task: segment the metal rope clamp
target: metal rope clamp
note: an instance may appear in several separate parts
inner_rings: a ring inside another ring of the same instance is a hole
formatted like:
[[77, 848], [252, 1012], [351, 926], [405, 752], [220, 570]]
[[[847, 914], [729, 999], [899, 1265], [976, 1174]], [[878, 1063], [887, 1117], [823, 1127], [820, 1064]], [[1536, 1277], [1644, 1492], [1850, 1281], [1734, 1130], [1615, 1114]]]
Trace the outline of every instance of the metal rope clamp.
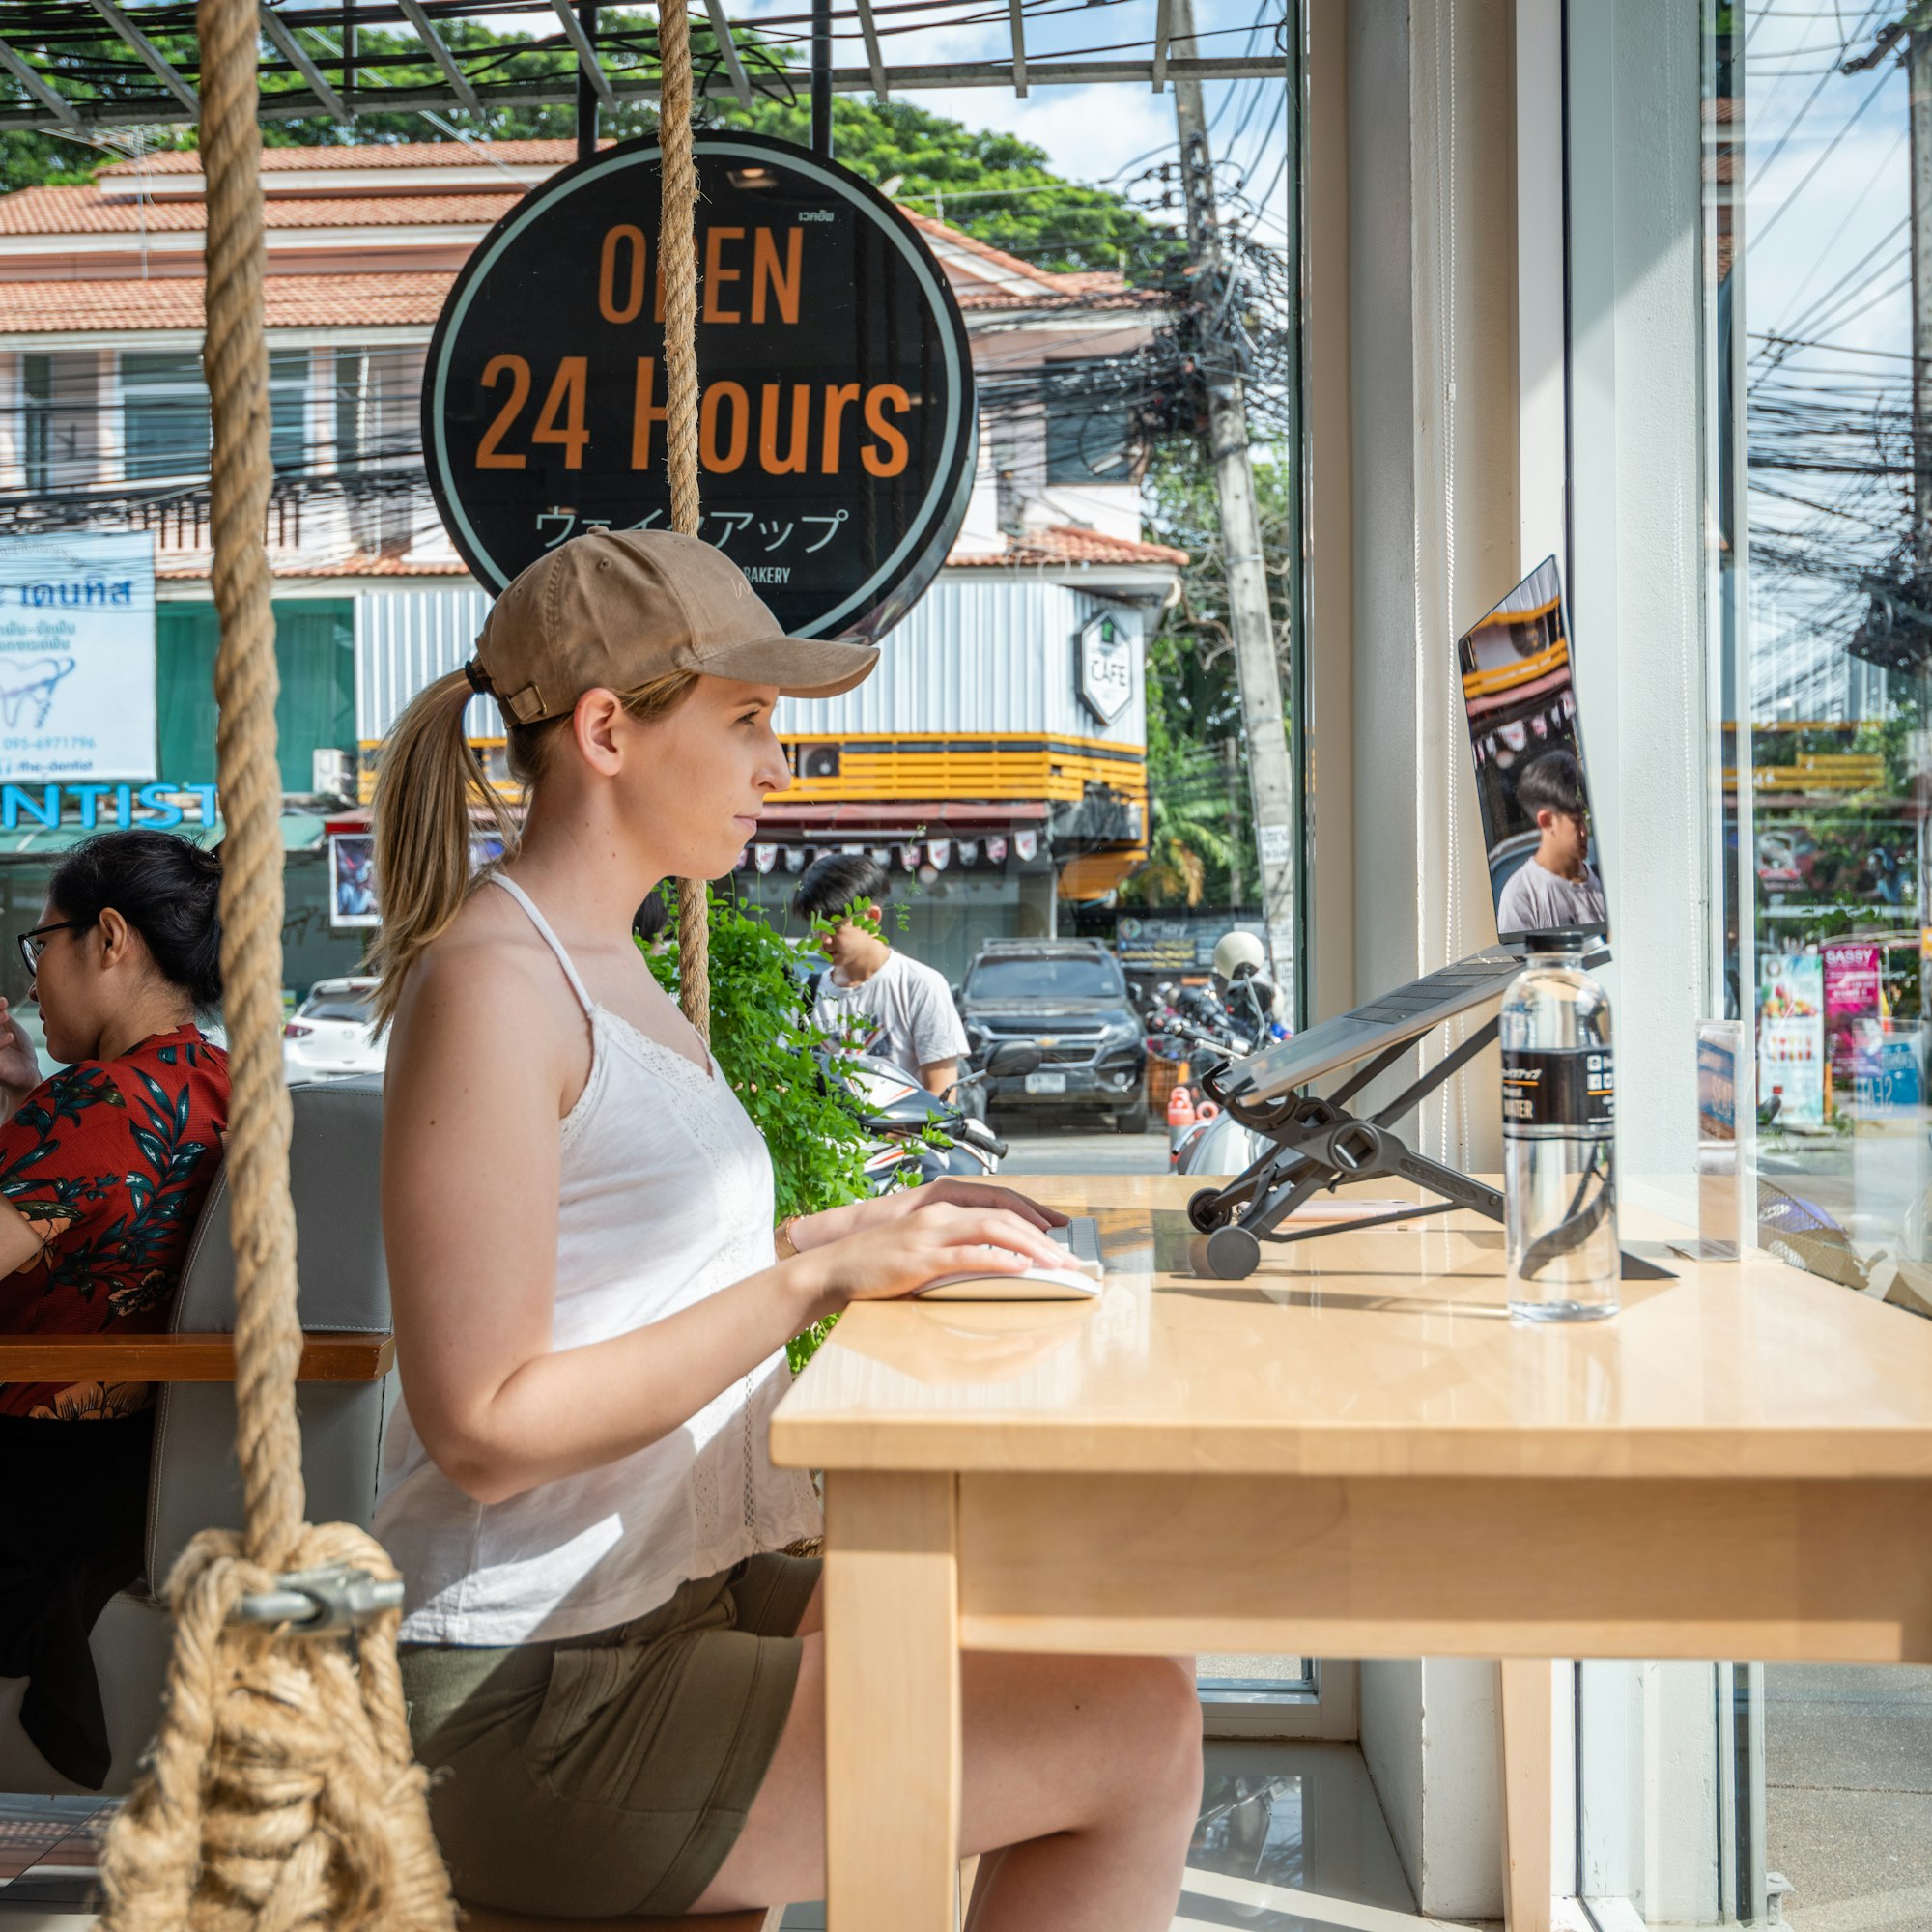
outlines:
[[231, 1621], [287, 1625], [291, 1634], [303, 1636], [334, 1635], [355, 1630], [379, 1615], [402, 1607], [404, 1588], [401, 1578], [379, 1580], [361, 1567], [336, 1564], [278, 1577], [276, 1589], [242, 1596], [232, 1610]]

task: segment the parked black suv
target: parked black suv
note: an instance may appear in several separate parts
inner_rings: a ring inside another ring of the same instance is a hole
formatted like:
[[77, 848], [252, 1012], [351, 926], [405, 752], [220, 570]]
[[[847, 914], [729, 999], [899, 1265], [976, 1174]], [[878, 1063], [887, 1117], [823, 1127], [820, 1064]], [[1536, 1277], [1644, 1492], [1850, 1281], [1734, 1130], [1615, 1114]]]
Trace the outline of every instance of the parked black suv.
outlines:
[[990, 1050], [1010, 1038], [1032, 1042], [1043, 1052], [1039, 1069], [1021, 1078], [991, 1080], [985, 1086], [988, 1110], [1023, 1107], [1096, 1110], [1111, 1114], [1117, 1131], [1138, 1134], [1147, 1128], [1145, 1029], [1133, 1007], [1118, 961], [1110, 951], [1095, 941], [1004, 940], [982, 942], [957, 993], [974, 1065], [981, 1065]]

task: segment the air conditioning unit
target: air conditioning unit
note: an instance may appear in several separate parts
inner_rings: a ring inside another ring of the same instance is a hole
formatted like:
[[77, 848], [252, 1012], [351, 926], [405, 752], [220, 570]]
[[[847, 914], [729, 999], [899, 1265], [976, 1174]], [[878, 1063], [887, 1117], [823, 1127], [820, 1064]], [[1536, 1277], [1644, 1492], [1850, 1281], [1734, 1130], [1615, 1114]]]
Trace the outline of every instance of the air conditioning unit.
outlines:
[[316, 795], [343, 799], [352, 798], [354, 791], [354, 777], [350, 753], [336, 748], [315, 750], [312, 754], [312, 790]]
[[801, 748], [799, 763], [799, 776], [803, 779], [837, 779], [840, 776], [841, 748], [835, 745], [809, 745]]

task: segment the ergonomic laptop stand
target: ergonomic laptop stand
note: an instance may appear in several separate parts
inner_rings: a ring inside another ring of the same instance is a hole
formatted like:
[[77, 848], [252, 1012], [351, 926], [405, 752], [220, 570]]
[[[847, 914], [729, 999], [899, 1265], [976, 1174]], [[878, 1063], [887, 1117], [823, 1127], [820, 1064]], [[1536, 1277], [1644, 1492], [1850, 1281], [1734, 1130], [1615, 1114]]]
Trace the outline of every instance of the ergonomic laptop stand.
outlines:
[[[1197, 1236], [1195, 1261], [1207, 1274], [1222, 1279], [1243, 1279], [1257, 1268], [1263, 1239], [1283, 1243], [1385, 1225], [1466, 1207], [1499, 1223], [1505, 1215], [1501, 1192], [1411, 1150], [1393, 1125], [1498, 1037], [1494, 1016], [1378, 1112], [1364, 1119], [1350, 1112], [1347, 1104], [1358, 1092], [1395, 1065], [1417, 1043], [1409, 1034], [1364, 1063], [1329, 1096], [1294, 1094], [1264, 1102], [1230, 1098], [1218, 1084], [1232, 1062], [1202, 1072], [1200, 1087], [1238, 1122], [1273, 1144], [1238, 1177], [1192, 1195], [1186, 1209]], [[1412, 1181], [1441, 1198], [1391, 1212], [1279, 1233], [1275, 1229], [1318, 1192], [1348, 1182], [1398, 1178]]]

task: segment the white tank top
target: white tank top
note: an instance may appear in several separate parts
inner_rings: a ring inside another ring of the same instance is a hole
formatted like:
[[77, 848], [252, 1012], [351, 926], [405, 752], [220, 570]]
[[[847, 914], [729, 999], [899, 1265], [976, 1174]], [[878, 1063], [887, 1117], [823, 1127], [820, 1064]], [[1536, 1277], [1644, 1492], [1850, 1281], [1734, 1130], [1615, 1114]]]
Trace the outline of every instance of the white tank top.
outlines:
[[[770, 1413], [791, 1380], [781, 1348], [660, 1441], [611, 1463], [485, 1505], [468, 1496], [436, 1467], [399, 1399], [385, 1435], [374, 1528], [407, 1579], [402, 1639], [491, 1647], [584, 1635], [642, 1615], [668, 1600], [681, 1583], [821, 1531], [819, 1507], [807, 1475], [774, 1468], [766, 1450]], [[773, 1169], [762, 1138], [713, 1062], [710, 1072], [593, 1001], [561, 944], [523, 889], [497, 875], [553, 952], [589, 1021], [593, 1059], [583, 1091], [560, 1124], [561, 1165], [552, 1350], [570, 1350], [652, 1324], [775, 1263]]]

